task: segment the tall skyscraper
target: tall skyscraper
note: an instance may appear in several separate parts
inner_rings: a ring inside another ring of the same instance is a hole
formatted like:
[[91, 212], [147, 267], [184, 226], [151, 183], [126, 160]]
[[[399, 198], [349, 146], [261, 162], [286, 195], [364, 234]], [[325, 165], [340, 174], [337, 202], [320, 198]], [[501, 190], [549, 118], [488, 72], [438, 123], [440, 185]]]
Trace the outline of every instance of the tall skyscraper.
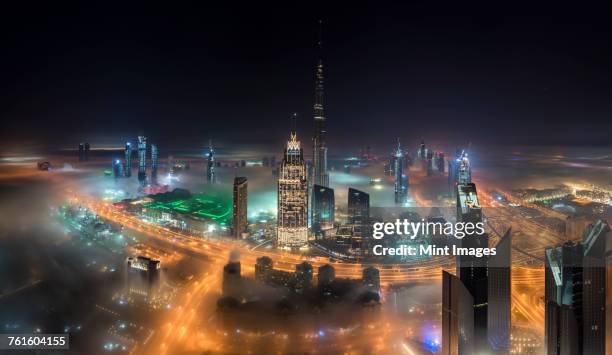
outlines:
[[407, 197], [408, 183], [407, 176], [404, 175], [404, 153], [402, 152], [400, 144], [398, 139], [398, 146], [394, 156], [394, 173], [395, 181], [394, 185], [395, 203], [398, 204], [402, 204], [407, 201]]
[[155, 144], [151, 144], [151, 179], [153, 183], [157, 183], [157, 179], [158, 161], [158, 152], [157, 145]]
[[609, 225], [603, 221], [599, 221], [587, 227], [581, 243], [567, 242], [561, 246], [547, 249], [545, 254], [545, 342], [548, 354], [556, 355], [567, 354], [586, 354], [601, 355], [606, 354], [606, 276], [605, 260], [606, 240], [612, 238]]
[[370, 223], [370, 199], [369, 194], [353, 188], [348, 188], [348, 223], [354, 225], [353, 234], [353, 238], [355, 243], [359, 244], [359, 247], [363, 254], [373, 246], [369, 244], [371, 243]]
[[322, 234], [324, 231], [332, 228], [335, 220], [335, 198], [333, 189], [315, 184], [313, 188], [313, 229], [314, 233], [318, 236]]
[[246, 177], [235, 177], [233, 185], [233, 235], [237, 238], [241, 238], [243, 233], [247, 231], [247, 190], [248, 186]]
[[125, 160], [125, 166], [124, 171], [125, 177], [131, 177], [131, 170], [132, 150], [131, 143], [127, 142], [125, 146], [125, 152], [124, 150]]
[[[322, 58], [319, 58], [318, 63], [316, 67], [315, 82], [314, 117], [315, 129], [313, 140], [313, 166], [314, 170], [313, 174], [314, 179], [313, 184], [325, 187], [329, 187], [329, 176], [327, 170], [327, 153], [326, 134], [327, 134], [325, 122], [326, 120], [324, 112], [324, 87], [323, 64]], [[321, 51], [322, 45], [322, 40], [320, 36], [318, 43], [319, 51]], [[318, 23], [321, 25], [321, 21]]]
[[[456, 258], [457, 269], [456, 273], [465, 287], [472, 295], [474, 302], [474, 343], [476, 350], [481, 351], [488, 346], [487, 335], [487, 330], [488, 322], [487, 318], [488, 312], [487, 308], [488, 304], [488, 282], [487, 261], [487, 257], [478, 257], [471, 255], [461, 255]], [[457, 185], [457, 222], [470, 223], [476, 224], [482, 221], [482, 213], [476, 189], [476, 185], [472, 183]], [[459, 240], [460, 247], [467, 248], [488, 248], [488, 236], [474, 233], [466, 236]]]
[[493, 351], [507, 353], [510, 351], [511, 313], [511, 258], [512, 232], [509, 228], [496, 246], [496, 255], [492, 256], [488, 259], [488, 280], [487, 335], [489, 345]]
[[120, 160], [118, 159], [114, 160], [113, 159], [112, 168], [113, 175], [115, 178], [119, 178], [124, 176], [123, 165], [122, 165]]
[[470, 292], [464, 285], [459, 278], [443, 270], [442, 313], [442, 337], [441, 354], [446, 355], [470, 355], [474, 354], [474, 316], [473, 307], [474, 301]]
[[147, 153], [146, 155], [147, 147], [146, 136], [138, 136], [138, 159], [139, 157], [138, 166], [138, 180], [143, 187], [146, 183], [146, 161]]
[[209, 143], [209, 151], [207, 157], [207, 183], [212, 184], [216, 183], [215, 162], [215, 154], [214, 149], [212, 144], [212, 140], [210, 140]]
[[308, 189], [306, 165], [303, 156], [303, 152], [295, 131], [292, 131], [285, 150], [282, 162], [279, 169], [278, 179], [277, 236], [277, 243], [279, 247], [286, 248], [298, 248], [307, 246], [308, 240]]

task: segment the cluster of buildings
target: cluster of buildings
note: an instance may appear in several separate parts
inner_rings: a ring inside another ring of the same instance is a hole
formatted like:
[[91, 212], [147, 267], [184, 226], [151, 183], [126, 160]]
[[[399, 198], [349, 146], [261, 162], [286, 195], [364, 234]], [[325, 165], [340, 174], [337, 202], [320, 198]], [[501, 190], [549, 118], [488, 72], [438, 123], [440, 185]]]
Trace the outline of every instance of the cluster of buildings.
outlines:
[[[373, 267], [363, 269], [361, 279], [352, 280], [348, 279], [336, 279], [334, 266], [326, 264], [319, 267], [315, 276], [312, 265], [307, 262], [296, 264], [294, 272], [275, 269], [273, 260], [265, 255], [257, 259], [255, 267], [255, 281], [276, 288], [281, 288], [293, 294], [336, 301], [345, 300], [350, 298], [367, 302], [380, 300], [380, 279], [379, 270]], [[248, 285], [248, 280], [243, 278], [241, 274], [241, 265], [239, 261], [231, 261], [223, 268], [222, 292], [224, 297], [229, 297], [239, 300], [247, 300], [253, 292]]]

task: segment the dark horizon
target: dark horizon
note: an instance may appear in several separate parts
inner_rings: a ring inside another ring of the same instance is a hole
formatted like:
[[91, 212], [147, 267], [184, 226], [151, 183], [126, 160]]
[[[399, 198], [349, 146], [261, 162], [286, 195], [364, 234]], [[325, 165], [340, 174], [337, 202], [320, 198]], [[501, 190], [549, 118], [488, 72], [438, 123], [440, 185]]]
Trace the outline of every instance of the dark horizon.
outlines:
[[398, 136], [410, 144], [423, 139], [457, 145], [473, 143], [520, 145], [607, 145], [612, 124], [609, 98], [612, 93], [611, 46], [612, 25], [602, 12], [582, 15], [567, 7], [564, 14], [547, 14], [547, 8], [528, 8], [540, 16], [505, 16], [491, 8], [462, 9], [466, 16], [430, 16], [437, 10], [420, 5], [346, 7], [325, 5], [296, 8], [273, 7], [193, 8], [74, 6], [56, 3], [39, 5], [36, 9], [14, 9], [5, 12], [10, 17], [2, 25], [6, 53], [1, 60], [4, 73], [1, 86], [2, 149], [8, 151], [26, 148], [67, 148], [85, 140], [95, 144], [120, 144], [142, 132], [164, 147], [194, 147], [205, 145], [209, 138], [225, 142], [282, 144], [288, 135], [291, 112], [299, 113], [298, 134], [308, 152], [313, 132], [312, 112], [318, 19], [324, 20], [323, 49], [329, 152], [346, 144], [392, 144]]

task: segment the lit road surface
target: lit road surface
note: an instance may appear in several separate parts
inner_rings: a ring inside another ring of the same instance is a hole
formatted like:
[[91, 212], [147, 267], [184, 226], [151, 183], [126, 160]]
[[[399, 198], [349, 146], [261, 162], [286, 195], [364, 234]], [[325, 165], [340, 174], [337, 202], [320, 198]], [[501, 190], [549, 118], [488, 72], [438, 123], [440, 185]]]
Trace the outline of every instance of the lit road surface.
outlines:
[[[235, 250], [240, 252], [243, 274], [254, 274], [254, 267], [257, 258], [266, 255], [273, 259], [275, 269], [293, 272], [297, 264], [306, 261], [312, 263], [315, 276], [318, 267], [330, 263], [329, 258], [302, 256], [274, 250], [259, 251], [246, 244], [233, 240], [206, 239], [181, 232], [177, 232], [119, 211], [107, 204], [89, 200], [80, 202], [85, 204], [94, 212], [103, 218], [139, 232], [149, 237], [157, 239], [193, 253], [205, 256], [218, 266], [227, 263], [229, 252]], [[543, 324], [544, 311], [538, 296], [543, 293], [544, 273], [542, 267], [522, 266], [512, 266], [512, 296], [513, 318], [518, 316], [531, 324]], [[411, 282], [421, 282], [425, 283], [440, 282], [442, 269], [454, 272], [454, 261], [452, 257], [440, 257], [411, 264], [372, 265], [379, 268], [381, 285], [397, 284]], [[217, 276], [212, 275], [191, 286], [186, 303], [176, 316], [175, 321], [169, 320], [166, 325], [166, 339], [183, 338], [187, 333], [192, 340], [195, 332], [189, 328], [190, 309], [195, 309], [210, 289], [213, 280], [218, 284], [221, 271], [220, 266]], [[362, 277], [362, 269], [372, 264], [366, 264], [336, 261], [331, 263], [334, 267], [338, 278], [358, 279]], [[157, 345], [156, 351], [161, 351], [163, 346], [168, 347], [172, 340], [168, 340]], [[205, 336], [199, 335], [201, 343], [206, 342]], [[543, 245], [541, 250], [532, 250], [536, 253], [543, 252]]]

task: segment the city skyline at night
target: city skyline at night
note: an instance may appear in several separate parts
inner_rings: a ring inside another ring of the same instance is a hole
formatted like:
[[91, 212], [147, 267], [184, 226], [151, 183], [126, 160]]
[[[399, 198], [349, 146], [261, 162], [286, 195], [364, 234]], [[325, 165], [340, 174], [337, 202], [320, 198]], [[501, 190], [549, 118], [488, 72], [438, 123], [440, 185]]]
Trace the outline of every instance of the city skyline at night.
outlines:
[[2, 24], [6, 54], [0, 60], [6, 74], [0, 92], [4, 128], [0, 131], [0, 353], [24, 351], [65, 354], [249, 354], [563, 355], [607, 355], [612, 347], [612, 125], [609, 97], [612, 92], [611, 24], [603, 14], [559, 6], [553, 15], [543, 4], [513, 11], [466, 5], [445, 11], [422, 4], [315, 4], [269, 8], [261, 4], [136, 6], [127, 3], [119, 12], [111, 5], [59, 4], [6, 9], [11, 16]]

